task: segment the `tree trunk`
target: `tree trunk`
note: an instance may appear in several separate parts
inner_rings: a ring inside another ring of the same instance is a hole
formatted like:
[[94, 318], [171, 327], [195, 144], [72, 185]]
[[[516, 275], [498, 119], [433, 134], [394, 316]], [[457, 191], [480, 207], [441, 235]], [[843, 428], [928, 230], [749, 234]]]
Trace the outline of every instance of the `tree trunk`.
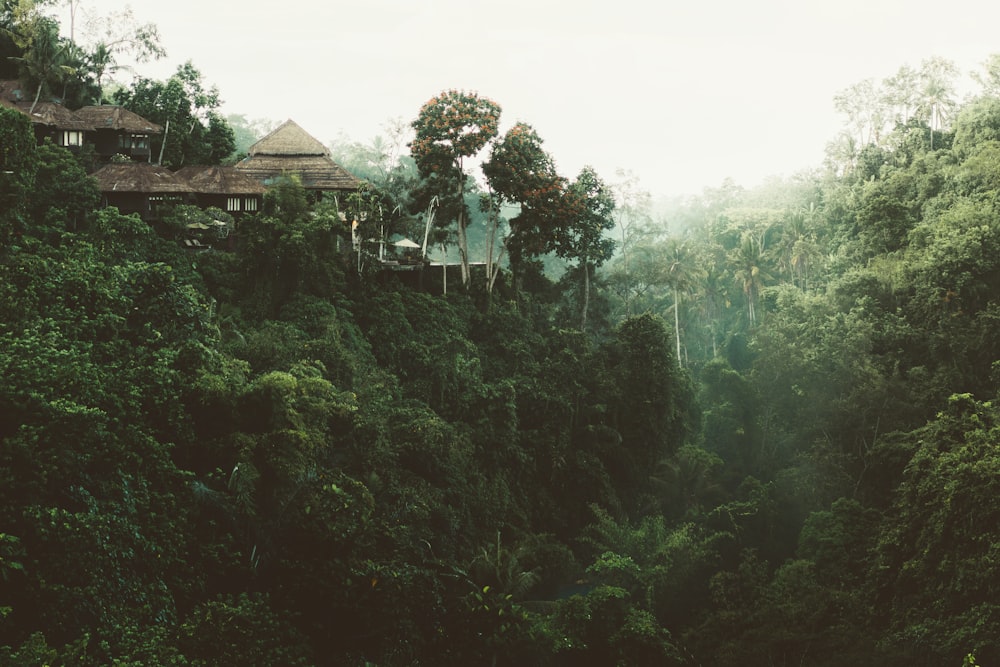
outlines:
[[447, 251], [446, 246], [442, 243], [443, 259], [442, 265], [443, 269], [442, 279], [443, 281], [443, 295], [447, 295]]
[[40, 98], [40, 97], [44, 83], [40, 82], [38, 86], [34, 100], [29, 110], [29, 115], [33, 114], [33, 112]]
[[488, 220], [489, 227], [487, 237], [486, 262], [486, 290], [488, 295], [491, 295], [494, 281], [494, 262], [493, 255], [496, 242], [496, 234], [498, 221], [493, 206], [492, 198], [491, 196]]
[[426, 260], [427, 256], [427, 250], [430, 232], [435, 217], [438, 204], [438, 200], [435, 196], [429, 204], [425, 216], [426, 220], [424, 237], [422, 247], [422, 259]]
[[464, 184], [465, 176], [463, 172], [459, 178], [459, 207], [457, 223], [458, 230], [457, 237], [459, 248], [461, 264], [461, 273], [463, 286], [467, 291], [470, 285], [471, 279], [468, 254], [468, 243], [466, 229], [467, 222], [465, 218], [464, 201]]
[[494, 253], [498, 244], [497, 238], [499, 223], [499, 212], [494, 208], [492, 197], [490, 201], [489, 230], [487, 239], [486, 276], [486, 288], [487, 294], [491, 297], [500, 268], [501, 261], [506, 251], [506, 242], [500, 242], [500, 250], [494, 260]]
[[162, 166], [162, 161], [165, 148], [168, 136], [169, 135], [170, 123], [168, 118], [165, 123], [165, 127], [162, 141], [157, 164]]
[[581, 332], [585, 332], [586, 329], [589, 305], [590, 290], [589, 269], [589, 264], [583, 261], [582, 266], [584, 274], [583, 297], [581, 324]]
[[674, 322], [677, 356], [677, 362], [679, 366], [682, 365], [680, 332], [679, 325], [679, 291], [676, 287], [673, 289], [674, 295]]
[[79, 0], [69, 0], [68, 4], [70, 15], [70, 33], [69, 37], [70, 41], [75, 44], [75, 19], [76, 11], [79, 5]]
[[501, 248], [499, 255], [494, 263], [491, 271], [488, 276], [487, 292], [491, 295], [494, 287], [495, 282], [500, 270], [500, 264], [505, 252], [505, 248]]
[[624, 288], [625, 312], [626, 319], [631, 316], [630, 307], [630, 292], [629, 275], [628, 254], [626, 244], [626, 227], [619, 220], [622, 237], [622, 253], [625, 283]]
[[470, 272], [468, 254], [468, 244], [464, 217], [464, 213], [460, 212], [458, 220], [458, 241], [461, 264], [461, 275], [463, 287], [468, 290], [470, 282]]

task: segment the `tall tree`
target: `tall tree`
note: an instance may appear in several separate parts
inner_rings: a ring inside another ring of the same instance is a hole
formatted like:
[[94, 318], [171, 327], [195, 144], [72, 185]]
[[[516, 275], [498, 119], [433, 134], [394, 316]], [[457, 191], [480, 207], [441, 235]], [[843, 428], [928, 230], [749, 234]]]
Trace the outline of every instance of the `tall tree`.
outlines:
[[972, 72], [972, 78], [982, 87], [982, 96], [993, 97], [1000, 97], [1000, 53], [992, 53], [981, 65], [981, 70]]
[[815, 237], [813, 220], [816, 215], [815, 206], [811, 205], [808, 209], [791, 212], [782, 226], [779, 248], [781, 268], [787, 271], [793, 283], [805, 291], [808, 287], [808, 278], [811, 265], [821, 256]]
[[663, 250], [663, 257], [666, 265], [664, 277], [666, 283], [670, 288], [673, 296], [674, 328], [676, 347], [676, 357], [678, 365], [683, 365], [680, 328], [680, 316], [681, 294], [692, 292], [704, 272], [698, 265], [698, 260], [693, 249], [689, 243], [673, 237], [667, 241]]
[[702, 251], [703, 258], [707, 258], [703, 278], [697, 286], [698, 290], [698, 297], [696, 302], [701, 320], [710, 340], [711, 358], [716, 359], [719, 353], [718, 347], [719, 335], [725, 333], [726, 327], [724, 317], [729, 301], [729, 282], [726, 278], [724, 267], [723, 252], [717, 247], [709, 247], [708, 252]]
[[[84, 50], [87, 54], [87, 64], [94, 76], [98, 90], [97, 104], [103, 103], [103, 91], [105, 76], [121, 70], [132, 70], [131, 61], [139, 64], [157, 60], [166, 56], [166, 52], [161, 43], [158, 27], [152, 23], [139, 24], [130, 6], [124, 8], [105, 16], [88, 20], [84, 31], [85, 35]], [[68, 0], [71, 8], [71, 21], [75, 14], [74, 6], [78, 4], [78, 0]], [[122, 62], [127, 58], [130, 62]], [[73, 32], [71, 27], [71, 41]]]
[[747, 230], [742, 236], [738, 246], [733, 251], [732, 260], [735, 265], [735, 280], [742, 291], [746, 300], [747, 312], [749, 324], [753, 326], [757, 320], [756, 305], [766, 280], [771, 278], [765, 267], [766, 259], [764, 238], [765, 232], [755, 233]]
[[582, 276], [581, 321], [581, 332], [586, 330], [589, 305], [592, 272], [613, 256], [615, 241], [606, 235], [616, 225], [613, 216], [615, 202], [610, 191], [591, 166], [585, 166], [577, 178], [569, 187], [566, 198], [568, 202], [563, 223], [556, 228], [555, 253], [561, 257], [576, 260]]
[[18, 77], [18, 66], [13, 58], [23, 55], [24, 48], [17, 39], [18, 34], [16, 30], [16, 16], [15, 12], [19, 4], [17, 0], [0, 0], [0, 76], [4, 79], [12, 79]]
[[417, 135], [409, 146], [422, 176], [440, 173], [446, 182], [450, 181], [460, 203], [457, 212], [457, 237], [462, 265], [463, 286], [468, 289], [471, 280], [467, 232], [467, 212], [463, 201], [466, 184], [465, 160], [476, 156], [498, 133], [501, 108], [496, 102], [477, 94], [448, 89], [424, 104], [412, 125]]
[[[565, 192], [566, 180], [556, 173], [554, 160], [542, 147], [542, 140], [530, 125], [517, 122], [492, 148], [489, 161], [482, 166], [489, 186], [498, 200], [497, 205], [511, 204], [520, 206], [518, 214], [510, 220], [510, 231], [502, 243], [510, 256], [512, 269], [516, 274], [524, 259], [549, 251], [552, 245], [554, 226], [557, 222], [554, 214]], [[495, 267], [492, 261], [492, 253], [488, 253], [488, 289], [492, 289], [492, 284], [498, 270], [499, 256]], [[496, 231], [496, 221], [493, 226], [494, 236]]]
[[29, 113], [33, 113], [45, 88], [53, 90], [77, 70], [72, 64], [71, 53], [68, 43], [60, 39], [58, 23], [47, 17], [37, 17], [22, 25], [24, 52], [23, 56], [13, 58], [19, 63], [22, 80], [31, 82], [37, 89]]
[[883, 95], [886, 102], [892, 110], [892, 118], [895, 124], [907, 124], [916, 113], [920, 103], [919, 73], [909, 65], [903, 65], [893, 76], [883, 80]]
[[863, 146], [873, 143], [878, 144], [887, 120], [887, 111], [885, 98], [873, 80], [867, 79], [859, 83], [855, 84], [834, 96], [834, 108], [847, 116], [848, 123], [859, 145]]
[[[371, 183], [388, 197], [392, 203], [389, 209], [398, 208], [402, 210], [408, 208], [412, 196], [411, 191], [418, 177], [414, 160], [405, 152], [413, 130], [409, 124], [397, 118], [383, 124], [383, 133], [375, 136], [368, 144], [354, 141], [342, 136], [329, 145], [334, 159], [352, 174]], [[261, 120], [249, 122], [249, 127], [258, 133], [258, 138], [266, 133], [261, 126]]]
[[116, 91], [115, 101], [142, 116], [164, 126], [164, 134], [153, 141], [152, 150], [160, 157], [159, 162], [177, 168], [190, 164], [218, 164], [232, 153], [235, 147], [233, 133], [226, 120], [216, 111], [222, 103], [216, 86], [207, 87], [199, 70], [189, 61], [179, 67], [176, 73], [164, 82], [141, 78], [130, 88]]
[[931, 150], [934, 146], [933, 133], [945, 129], [957, 106], [955, 83], [958, 75], [958, 69], [953, 62], [940, 57], [935, 57], [923, 61], [919, 72], [921, 100], [919, 110], [921, 118], [926, 121], [930, 128], [931, 136]]
[[832, 140], [828, 142], [825, 148], [825, 165], [836, 177], [844, 177], [854, 172], [857, 165], [859, 151], [856, 138], [850, 131], [842, 131]]
[[620, 169], [616, 174], [619, 180], [611, 186], [616, 202], [615, 220], [620, 232], [620, 248], [622, 262], [623, 294], [626, 318], [631, 317], [631, 290], [629, 264], [629, 255], [633, 241], [633, 232], [636, 225], [643, 222], [648, 222], [651, 203], [651, 194], [647, 191], [640, 189], [638, 176], [631, 171], [627, 172]]

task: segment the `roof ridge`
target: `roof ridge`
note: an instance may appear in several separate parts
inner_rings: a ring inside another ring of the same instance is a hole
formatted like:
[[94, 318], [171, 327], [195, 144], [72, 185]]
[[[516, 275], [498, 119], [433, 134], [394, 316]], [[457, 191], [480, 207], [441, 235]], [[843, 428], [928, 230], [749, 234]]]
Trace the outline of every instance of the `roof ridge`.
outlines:
[[292, 120], [288, 119], [255, 143], [248, 150], [248, 155], [307, 156], [330, 156], [330, 151], [325, 145]]

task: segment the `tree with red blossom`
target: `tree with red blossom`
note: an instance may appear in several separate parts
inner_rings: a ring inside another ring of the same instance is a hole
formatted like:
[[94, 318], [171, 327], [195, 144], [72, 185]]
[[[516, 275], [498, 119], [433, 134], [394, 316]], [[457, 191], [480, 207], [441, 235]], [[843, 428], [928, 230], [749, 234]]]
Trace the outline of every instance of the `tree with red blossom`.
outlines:
[[457, 210], [457, 237], [462, 265], [462, 284], [468, 289], [470, 277], [468, 243], [466, 231], [468, 222], [466, 208], [462, 202], [466, 184], [465, 159], [475, 157], [497, 134], [501, 109], [499, 104], [478, 94], [450, 89], [434, 97], [423, 105], [416, 120], [412, 123], [416, 136], [409, 146], [422, 177], [440, 176], [445, 183], [450, 181], [455, 187], [459, 203]]

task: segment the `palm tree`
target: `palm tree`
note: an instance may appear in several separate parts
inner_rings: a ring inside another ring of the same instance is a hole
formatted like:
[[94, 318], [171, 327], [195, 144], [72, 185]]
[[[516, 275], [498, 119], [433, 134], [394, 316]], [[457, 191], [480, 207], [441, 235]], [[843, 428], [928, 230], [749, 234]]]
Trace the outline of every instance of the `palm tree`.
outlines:
[[933, 150], [933, 138], [934, 132], [944, 129], [946, 121], [957, 105], [955, 98], [955, 80], [959, 74], [954, 62], [938, 57], [923, 61], [920, 73], [921, 85], [920, 89], [922, 100], [920, 109], [930, 128], [930, 146]]
[[809, 210], [792, 213], [784, 224], [780, 245], [780, 261], [782, 268], [788, 272], [794, 284], [804, 290], [808, 288], [808, 276], [811, 262], [821, 256], [809, 220], [815, 213], [814, 205], [810, 204]]
[[523, 548], [509, 549], [501, 543], [501, 533], [497, 531], [495, 542], [481, 548], [478, 554], [470, 563], [468, 569], [468, 576], [477, 589], [485, 585], [496, 588], [516, 600], [520, 600], [540, 579], [536, 570], [524, 570], [519, 559], [525, 555]]
[[757, 235], [748, 231], [743, 234], [740, 244], [734, 250], [733, 262], [736, 266], [735, 277], [737, 285], [741, 288], [746, 299], [749, 323], [752, 327], [756, 322], [756, 303], [766, 281], [771, 278], [764, 268], [766, 257], [764, 249], [764, 233]]
[[616, 203], [616, 210], [615, 219], [619, 229], [621, 238], [621, 255], [623, 291], [626, 318], [631, 316], [631, 291], [629, 267], [629, 256], [634, 240], [633, 228], [638, 223], [648, 221], [651, 202], [651, 196], [649, 192], [638, 189], [638, 177], [633, 173], [620, 169], [615, 173], [622, 180], [616, 183], [612, 187]]
[[89, 55], [88, 60], [89, 67], [95, 78], [98, 91], [98, 95], [97, 104], [103, 104], [103, 84], [105, 75], [110, 74], [121, 69], [126, 69], [122, 66], [116, 65], [114, 55], [104, 42], [95, 45], [93, 52]]
[[896, 75], [883, 81], [884, 96], [892, 111], [892, 120], [897, 124], [906, 125], [919, 106], [920, 102], [919, 79], [919, 73], [910, 66], [904, 65], [898, 70]]
[[854, 171], [857, 163], [858, 149], [856, 140], [850, 132], [842, 131], [835, 139], [827, 143], [825, 150], [825, 165], [839, 177], [845, 176]]
[[878, 144], [885, 126], [888, 119], [888, 106], [886, 97], [870, 78], [839, 92], [834, 98], [834, 105], [837, 111], [847, 115], [847, 123], [855, 133], [858, 143], [863, 146], [873, 143]]
[[698, 266], [696, 255], [686, 240], [672, 238], [667, 241], [664, 248], [665, 269], [664, 282], [671, 289], [673, 297], [674, 324], [677, 358], [678, 364], [682, 364], [682, 353], [679, 320], [679, 313], [681, 294], [685, 292], [690, 293], [698, 281], [703, 277], [705, 272]]
[[729, 301], [726, 276], [720, 263], [709, 260], [703, 279], [699, 282], [697, 299], [699, 314], [711, 340], [712, 358], [716, 358], [718, 354], [718, 341], [719, 335], [724, 329], [723, 316]]
[[68, 76], [75, 72], [75, 68], [68, 65], [70, 54], [68, 44], [59, 38], [57, 22], [47, 18], [41, 18], [36, 21], [27, 37], [24, 55], [12, 59], [20, 63], [26, 79], [37, 82], [36, 94], [29, 110], [29, 114], [34, 112], [44, 88], [53, 83], [60, 83]]
[[655, 472], [649, 479], [657, 490], [656, 496], [659, 506], [652, 508], [669, 517], [673, 515], [679, 518], [687, 518], [702, 511], [705, 506], [713, 507], [722, 492], [717, 473], [724, 463], [718, 455], [689, 444], [681, 447], [675, 456], [667, 457], [659, 461]]

